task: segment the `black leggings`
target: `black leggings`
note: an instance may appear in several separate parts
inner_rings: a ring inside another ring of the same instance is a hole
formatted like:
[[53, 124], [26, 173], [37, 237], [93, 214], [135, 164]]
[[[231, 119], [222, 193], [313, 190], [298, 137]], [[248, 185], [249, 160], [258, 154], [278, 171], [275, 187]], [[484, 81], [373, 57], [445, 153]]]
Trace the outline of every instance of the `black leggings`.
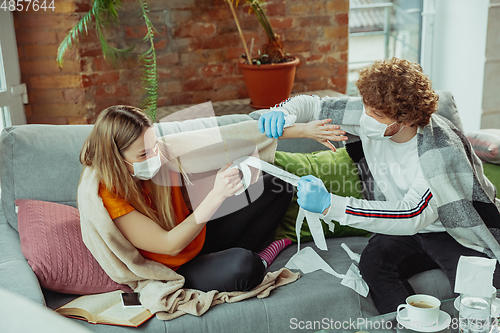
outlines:
[[[293, 195], [293, 186], [271, 175], [264, 173], [259, 180], [240, 195], [227, 198], [214, 215], [219, 217], [207, 222], [205, 243], [200, 253], [193, 259], [179, 268], [177, 272], [185, 277], [185, 283], [184, 287], [204, 291], [216, 290], [221, 291], [247, 291], [252, 289], [262, 281], [265, 271], [265, 267], [257, 253], [271, 243], [277, 226], [285, 214]], [[234, 205], [242, 208], [227, 215], [220, 214]]]

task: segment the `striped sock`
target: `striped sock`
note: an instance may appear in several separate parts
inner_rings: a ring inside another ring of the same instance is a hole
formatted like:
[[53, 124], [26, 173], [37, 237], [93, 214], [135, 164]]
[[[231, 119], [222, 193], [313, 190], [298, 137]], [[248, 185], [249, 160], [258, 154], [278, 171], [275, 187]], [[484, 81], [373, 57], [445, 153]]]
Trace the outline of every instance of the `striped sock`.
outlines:
[[285, 238], [273, 242], [261, 252], [257, 254], [259, 255], [259, 256], [263, 261], [266, 267], [270, 266], [277, 256], [281, 251], [292, 243], [291, 239]]

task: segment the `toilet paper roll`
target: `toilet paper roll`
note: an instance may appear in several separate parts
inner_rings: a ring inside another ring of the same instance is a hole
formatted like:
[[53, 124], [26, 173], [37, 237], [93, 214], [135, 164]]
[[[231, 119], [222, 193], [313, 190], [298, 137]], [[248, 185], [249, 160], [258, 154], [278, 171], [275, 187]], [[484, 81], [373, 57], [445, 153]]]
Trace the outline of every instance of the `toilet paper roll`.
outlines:
[[[266, 172], [282, 180], [295, 186], [298, 186], [299, 177], [277, 167], [271, 164], [251, 156], [245, 156], [234, 161], [232, 165], [227, 169], [236, 168], [242, 171], [243, 176], [242, 180], [243, 188], [235, 194], [239, 195], [247, 189], [251, 182], [251, 175], [250, 166]], [[311, 212], [307, 211], [300, 207], [296, 222], [296, 227], [297, 239], [300, 247], [300, 232], [304, 218], [307, 220], [310, 231], [316, 246], [322, 250], [327, 250], [327, 246], [320, 219], [321, 214]], [[334, 223], [328, 219], [323, 219], [329, 226], [330, 230], [333, 231]]]
[[251, 175], [252, 177], [251, 171], [247, 164], [242, 163], [238, 164], [234, 164], [234, 161], [233, 163], [227, 170], [233, 169], [234, 168], [238, 168], [242, 173], [242, 177], [241, 181], [243, 185], [243, 187], [235, 193], [235, 195], [239, 195], [245, 192], [245, 191], [249, 186], [251, 182]]

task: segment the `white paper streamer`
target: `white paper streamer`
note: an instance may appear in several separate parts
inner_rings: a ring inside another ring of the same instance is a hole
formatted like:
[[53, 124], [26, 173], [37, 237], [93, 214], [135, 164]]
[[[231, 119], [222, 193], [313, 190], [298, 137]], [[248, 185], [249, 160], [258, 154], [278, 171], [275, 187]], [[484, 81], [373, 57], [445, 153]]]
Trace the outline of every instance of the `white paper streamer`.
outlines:
[[352, 263], [345, 276], [341, 282], [341, 284], [348, 287], [352, 289], [364, 297], [368, 297], [367, 296], [369, 292], [369, 288], [365, 281], [362, 278], [359, 270], [357, 266]]
[[358, 254], [353, 252], [347, 245], [348, 244], [342, 243], [341, 246], [346, 252], [350, 258], [358, 263], [360, 262], [360, 257], [362, 257]]
[[[228, 169], [236, 167], [242, 171], [243, 175], [242, 184], [243, 182], [243, 188], [235, 194], [238, 195], [244, 192], [250, 184], [251, 180], [251, 173], [249, 166], [262, 170], [278, 178], [295, 186], [298, 186], [299, 177], [277, 167], [266, 162], [251, 156], [245, 156], [234, 161], [232, 165]], [[300, 207], [296, 222], [297, 239], [300, 247], [300, 232], [305, 216], [315, 244], [320, 250], [327, 250], [327, 246], [320, 219], [321, 214], [311, 212], [307, 211]], [[325, 221], [329, 226], [330, 230], [333, 230], [335, 224], [330, 220]]]
[[290, 269], [300, 269], [304, 274], [316, 271], [317, 270], [322, 270], [332, 275], [342, 279], [345, 275], [338, 273], [330, 266], [310, 247], [306, 247], [295, 254], [289, 261], [285, 266]]
[[[300, 250], [300, 233], [304, 218], [306, 219], [315, 244], [321, 250], [327, 250], [327, 245], [320, 219], [321, 214], [310, 212], [300, 207], [296, 221], [296, 231], [298, 246], [297, 254], [293, 255], [285, 266], [290, 269], [299, 269], [305, 274], [318, 270], [322, 270], [332, 275], [342, 279], [341, 284], [352, 289], [361, 295], [366, 297], [369, 291], [367, 284], [362, 278], [358, 268], [352, 263], [345, 275], [338, 273], [330, 266], [310, 247]], [[242, 181], [243, 187], [236, 195], [243, 193], [249, 186], [251, 182], [251, 172], [249, 166], [259, 169], [295, 186], [298, 186], [299, 177], [266, 162], [251, 156], [245, 156], [234, 161], [230, 168], [237, 168], [242, 171], [243, 177]], [[341, 246], [347, 253], [351, 259], [359, 262], [359, 255], [351, 251], [344, 242]], [[328, 225], [330, 230], [333, 232], [335, 226], [332, 220], [322, 218]]]

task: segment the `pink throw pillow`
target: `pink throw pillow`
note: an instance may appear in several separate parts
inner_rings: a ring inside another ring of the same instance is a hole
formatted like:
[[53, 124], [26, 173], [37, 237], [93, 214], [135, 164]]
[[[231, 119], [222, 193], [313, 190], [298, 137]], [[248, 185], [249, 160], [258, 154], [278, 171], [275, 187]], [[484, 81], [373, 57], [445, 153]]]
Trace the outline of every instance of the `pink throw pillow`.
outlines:
[[500, 164], [500, 129], [481, 129], [473, 132], [466, 133], [466, 136], [470, 142], [475, 153], [483, 162], [495, 164]]
[[79, 212], [76, 208], [61, 204], [36, 200], [24, 199], [18, 199], [14, 202], [18, 207], [18, 226], [21, 244], [21, 251], [36, 275], [41, 285], [47, 289], [62, 293], [83, 295], [107, 292], [119, 289], [128, 292], [132, 290], [127, 286], [114, 282], [104, 271], [83, 242], [81, 234]]

